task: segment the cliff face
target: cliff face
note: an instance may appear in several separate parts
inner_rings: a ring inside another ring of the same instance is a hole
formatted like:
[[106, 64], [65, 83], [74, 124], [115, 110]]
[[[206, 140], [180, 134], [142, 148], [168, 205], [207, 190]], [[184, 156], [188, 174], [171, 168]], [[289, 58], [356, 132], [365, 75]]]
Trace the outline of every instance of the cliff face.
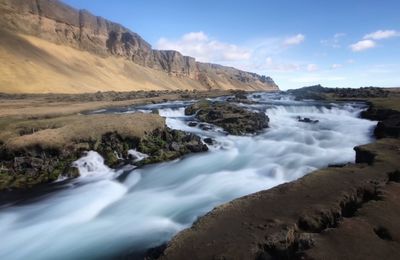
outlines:
[[176, 51], [168, 50], [153, 50], [151, 46], [137, 34], [118, 24], [92, 14], [85, 10], [78, 10], [64, 4], [57, 0], [0, 0], [0, 24], [2, 28], [15, 33], [34, 36], [59, 45], [67, 46], [105, 58], [111, 56], [123, 58], [141, 66], [165, 72], [172, 76], [188, 78], [200, 82], [204, 88], [237, 88], [267, 90], [279, 90], [271, 78], [238, 70], [233, 68], [196, 62], [194, 58], [183, 55]]

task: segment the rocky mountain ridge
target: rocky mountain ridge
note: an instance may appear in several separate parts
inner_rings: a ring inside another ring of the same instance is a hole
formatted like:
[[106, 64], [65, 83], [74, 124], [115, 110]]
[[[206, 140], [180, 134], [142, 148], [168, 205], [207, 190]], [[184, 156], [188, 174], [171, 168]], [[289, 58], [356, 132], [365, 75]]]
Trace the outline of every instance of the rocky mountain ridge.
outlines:
[[131, 31], [123, 26], [92, 14], [85, 10], [77, 10], [57, 0], [0, 0], [0, 24], [2, 28], [13, 32], [30, 35], [61, 45], [67, 46], [103, 57], [115, 56], [123, 58], [141, 66], [168, 73], [171, 76], [188, 78], [200, 82], [206, 89], [219, 88], [234, 88], [239, 84], [241, 88], [245, 88], [249, 90], [278, 90], [278, 87], [271, 78], [215, 64], [197, 62], [193, 57], [185, 56], [175, 50], [156, 50], [136, 33]]

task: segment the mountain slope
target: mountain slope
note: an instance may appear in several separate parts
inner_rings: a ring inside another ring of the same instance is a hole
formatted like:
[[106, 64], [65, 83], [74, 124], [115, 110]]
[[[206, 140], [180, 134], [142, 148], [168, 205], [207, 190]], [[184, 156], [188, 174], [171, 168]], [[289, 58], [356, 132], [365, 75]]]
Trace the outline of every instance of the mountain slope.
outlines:
[[0, 23], [2, 30], [0, 34], [0, 72], [2, 76], [0, 80], [0, 92], [65, 92], [70, 93], [112, 90], [119, 91], [133, 90], [184, 89], [196, 89], [200, 90], [215, 89], [279, 90], [271, 78], [219, 65], [196, 62], [194, 58], [183, 55], [176, 51], [169, 50], [165, 51], [155, 50], [137, 34], [122, 26], [100, 17], [95, 16], [84, 10], [77, 10], [56, 0], [0, 0]]

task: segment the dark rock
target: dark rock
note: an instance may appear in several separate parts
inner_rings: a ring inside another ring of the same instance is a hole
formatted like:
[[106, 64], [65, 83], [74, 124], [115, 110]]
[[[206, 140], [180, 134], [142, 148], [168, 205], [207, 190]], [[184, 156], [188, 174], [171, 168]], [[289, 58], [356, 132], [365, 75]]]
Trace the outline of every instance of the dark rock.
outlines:
[[358, 163], [366, 163], [370, 165], [372, 165], [375, 159], [376, 154], [369, 150], [364, 148], [363, 146], [355, 146], [354, 149], [356, 153], [356, 158], [355, 162]]
[[207, 144], [212, 145], [214, 142], [212, 138], [205, 138], [203, 141]]
[[197, 126], [199, 124], [196, 122], [190, 122], [189, 121], [188, 126], [193, 127]]
[[[268, 126], [269, 118], [263, 113], [249, 111], [245, 109], [231, 104], [223, 103], [213, 103], [206, 100], [202, 100], [186, 108], [184, 113], [187, 115], [195, 115], [196, 118], [202, 121], [222, 127], [226, 131], [230, 134], [237, 135], [242, 135], [248, 133], [255, 133], [260, 131]], [[202, 128], [201, 123], [200, 126]]]
[[207, 145], [203, 144], [200, 137], [190, 133], [186, 133], [182, 131], [176, 130], [172, 130], [168, 128], [162, 130], [157, 130], [153, 132], [144, 137], [140, 142], [137, 150], [150, 156], [139, 162], [138, 161], [138, 165], [160, 162], [168, 160], [172, 160], [180, 157], [183, 155], [190, 153], [194, 153], [207, 151], [208, 149]]
[[325, 88], [320, 85], [317, 85], [313, 86], [305, 87], [298, 89], [288, 90], [287, 93], [292, 95], [296, 97], [294, 98], [297, 100], [309, 99], [318, 100], [323, 100], [325, 99], [324, 95], [326, 92], [326, 88]]
[[248, 104], [252, 104], [255, 102], [253, 101], [248, 99], [247, 94], [245, 91], [234, 91], [234, 96], [232, 97], [227, 98], [226, 101], [229, 102], [243, 103]]
[[205, 130], [203, 131], [207, 131], [212, 130], [212, 127], [210, 125], [204, 124], [199, 124], [200, 129]]
[[314, 124], [319, 122], [319, 120], [313, 120], [309, 118], [304, 118], [298, 117], [298, 121], [301, 122], [308, 123], [312, 123]]
[[400, 137], [400, 113], [389, 116], [387, 119], [379, 122], [378, 123], [374, 131], [374, 134], [376, 138], [382, 138], [389, 137], [396, 138]]
[[395, 110], [391, 109], [379, 109], [375, 108], [371, 105], [367, 110], [361, 112], [361, 117], [367, 119], [371, 120], [380, 121], [387, 119], [392, 116], [395, 115], [399, 114], [399, 112]]
[[369, 108], [361, 113], [361, 117], [367, 119], [380, 121], [374, 130], [374, 134], [376, 138], [382, 138], [389, 137], [396, 138], [400, 137], [400, 112], [395, 110], [389, 109], [377, 109], [371, 106]]

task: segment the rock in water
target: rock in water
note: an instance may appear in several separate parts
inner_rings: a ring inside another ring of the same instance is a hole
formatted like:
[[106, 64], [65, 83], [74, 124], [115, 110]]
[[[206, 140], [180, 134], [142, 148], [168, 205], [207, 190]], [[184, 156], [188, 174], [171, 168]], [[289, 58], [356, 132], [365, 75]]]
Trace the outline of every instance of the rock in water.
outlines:
[[203, 100], [190, 106], [185, 109], [185, 115], [195, 115], [196, 118], [202, 121], [222, 127], [226, 131], [230, 134], [235, 135], [242, 135], [250, 133], [256, 133], [268, 127], [269, 118], [263, 112], [253, 112], [243, 108], [231, 104], [221, 103], [213, 103], [207, 100]]
[[305, 118], [298, 117], [298, 120], [299, 122], [310, 123], [314, 124], [319, 122], [319, 120], [313, 120], [309, 118], [305, 117]]

